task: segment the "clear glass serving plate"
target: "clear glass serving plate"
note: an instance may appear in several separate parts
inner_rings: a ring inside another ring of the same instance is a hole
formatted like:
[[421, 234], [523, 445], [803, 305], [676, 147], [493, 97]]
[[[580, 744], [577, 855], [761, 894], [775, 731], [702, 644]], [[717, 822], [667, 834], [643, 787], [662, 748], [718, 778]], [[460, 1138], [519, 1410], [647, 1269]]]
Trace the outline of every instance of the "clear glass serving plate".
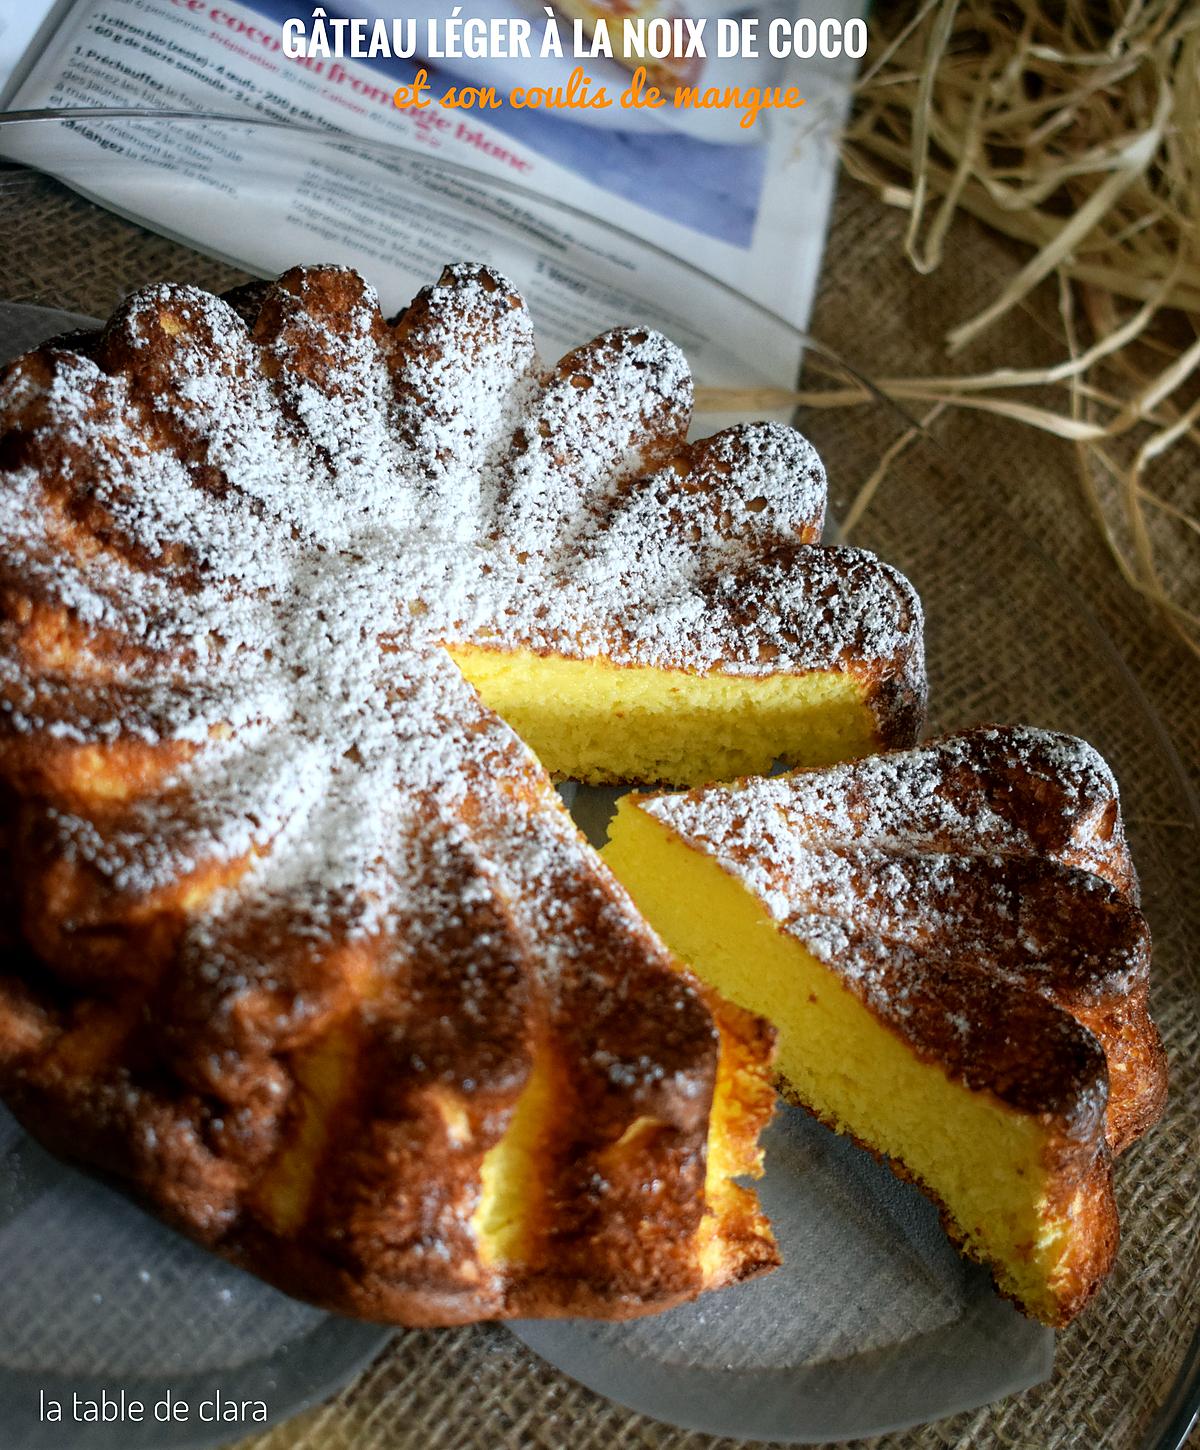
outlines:
[[[1154, 1008], [1173, 1058], [1174, 1089], [1164, 1122], [1117, 1165], [1125, 1248], [1100, 1304], [1057, 1339], [1020, 1318], [948, 1249], [929, 1204], [864, 1155], [792, 1111], [771, 1127], [764, 1197], [778, 1225], [789, 1267], [762, 1281], [635, 1325], [519, 1324], [513, 1331], [551, 1363], [620, 1404], [708, 1434], [807, 1443], [869, 1435], [944, 1417], [1037, 1386], [972, 1418], [968, 1441], [950, 1426], [898, 1437], [903, 1445], [1044, 1444], [1048, 1427], [1078, 1419], [1082, 1444], [1176, 1450], [1195, 1411], [1200, 1317], [1200, 1083], [1200, 987], [1189, 952], [1194, 863], [1178, 858], [1170, 821], [1199, 819], [1168, 737], [1082, 599], [1002, 505], [1002, 490], [977, 470], [969, 481], [933, 442], [921, 436], [901, 454], [853, 537], [908, 572], [926, 603], [933, 730], [1002, 719], [1071, 730], [1093, 740], [1117, 770], [1156, 945]], [[274, 1381], [272, 1422], [331, 1390], [386, 1340], [386, 1333], [304, 1310], [176, 1239], [127, 1204], [17, 1140], [0, 1166], [0, 1422], [19, 1433], [12, 1446], [69, 1443], [38, 1439], [28, 1416], [31, 1394], [56, 1374], [165, 1385], [183, 1372]], [[859, 382], [873, 401], [850, 411], [801, 410], [797, 422], [820, 446], [830, 472], [832, 516], [842, 514], [859, 479], [843, 466], [867, 427], [883, 447], [910, 423], [833, 351], [761, 310], [751, 346], [713, 323], [721, 308], [744, 309], [744, 299], [631, 237], [605, 234], [604, 223], [552, 208], [514, 186], [382, 146], [225, 119], [122, 117], [120, 125], [200, 128], [206, 148], [242, 154], [261, 226], [285, 215], [301, 168], [335, 165], [375, 207], [404, 206], [418, 186], [434, 196], [470, 193], [485, 210], [493, 243], [484, 259], [517, 273], [538, 313], [537, 272], [525, 231], [535, 210], [563, 271], [584, 273], [608, 289], [612, 323], [650, 320], [698, 346], [703, 381], [752, 389], [779, 384], [778, 357], [803, 346], [809, 370]], [[222, 269], [120, 227], [120, 253], [111, 246], [118, 223], [28, 171], [0, 172], [0, 240], [11, 256], [45, 255], [41, 280], [23, 260], [20, 281], [0, 277], [10, 301], [106, 312], [115, 254], [127, 260], [132, 281], [147, 280], [139, 247], [169, 261], [178, 280], [211, 279]], [[43, 153], [77, 193], [115, 195], [128, 215], [156, 211], [178, 179], [107, 152], [83, 167], [54, 120], [0, 120], [0, 137], [36, 126], [49, 138]], [[8, 309], [0, 320], [10, 350], [65, 320]], [[577, 791], [570, 803], [584, 829], [601, 833], [612, 793]], [[607, 274], [605, 258], [636, 243], [645, 262], [635, 282]], [[381, 260], [364, 268], [385, 294], [404, 285], [405, 268]], [[697, 417], [705, 433], [739, 412], [730, 405]], [[89, 1437], [68, 1442], [86, 1449], [143, 1442]], [[208, 237], [206, 248], [237, 264], [245, 255]], [[156, 1445], [220, 1443], [218, 1439], [169, 1439], [162, 1427]], [[196, 1360], [197, 1326], [216, 1358]], [[331, 241], [322, 258], [357, 261]], [[85, 1347], [83, 1359], [61, 1353], [65, 1342]]]

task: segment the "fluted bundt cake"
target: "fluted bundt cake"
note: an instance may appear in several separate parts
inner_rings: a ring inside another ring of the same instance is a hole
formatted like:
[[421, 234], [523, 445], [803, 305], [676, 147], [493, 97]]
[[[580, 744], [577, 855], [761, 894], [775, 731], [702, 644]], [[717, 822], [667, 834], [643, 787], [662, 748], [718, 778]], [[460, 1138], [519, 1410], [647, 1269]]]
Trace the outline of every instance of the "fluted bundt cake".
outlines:
[[668, 795], [628, 795], [620, 801], [604, 856], [666, 942], [723, 996], [773, 1022], [779, 1034], [778, 1073], [784, 1093], [889, 1161], [939, 1202], [947, 1228], [968, 1254], [991, 1266], [1001, 1291], [1046, 1324], [1062, 1325], [1077, 1313], [1110, 1271], [1119, 1237], [1110, 1161], [1159, 1117], [1166, 1090], [1165, 1056], [1147, 1008], [1150, 947], [1111, 772], [1095, 750], [1076, 738], [1027, 728], [983, 728], [862, 761]]
[[391, 324], [355, 272], [317, 266], [222, 300], [190, 287], [161, 285], [136, 293], [101, 331], [62, 338], [14, 362], [0, 377], [0, 858], [8, 862], [0, 903], [9, 950], [0, 974], [0, 1093], [27, 1127], [61, 1154], [95, 1165], [186, 1231], [290, 1291], [343, 1311], [418, 1325], [537, 1313], [629, 1316], [770, 1268], [777, 1253], [743, 1176], [758, 1171], [757, 1136], [771, 1109], [769, 1028], [699, 985], [661, 946], [571, 823], [534, 755], [485, 702], [493, 702], [556, 770], [581, 777], [689, 781], [782, 758], [823, 760], [916, 735], [923, 693], [919, 604], [902, 577], [860, 551], [819, 547], [822, 477], [811, 448], [789, 429], [750, 426], [689, 446], [690, 378], [677, 350], [651, 332], [615, 331], [542, 371], [522, 300], [491, 270], [452, 267]]

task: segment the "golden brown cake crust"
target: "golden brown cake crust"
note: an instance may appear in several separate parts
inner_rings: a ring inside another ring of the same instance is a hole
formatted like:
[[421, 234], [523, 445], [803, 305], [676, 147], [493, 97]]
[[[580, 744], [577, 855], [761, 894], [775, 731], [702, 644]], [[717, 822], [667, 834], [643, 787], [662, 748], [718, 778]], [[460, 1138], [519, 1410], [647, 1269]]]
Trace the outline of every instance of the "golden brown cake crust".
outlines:
[[[1074, 737], [1023, 727], [980, 727], [906, 750], [839, 765], [642, 800], [644, 807], [746, 882], [785, 927], [842, 975], [848, 986], [916, 1048], [1022, 1111], [1091, 1111], [1087, 1101], [1106, 1100], [1109, 1147], [1117, 1153], [1158, 1118], [1165, 1094], [1165, 1057], [1146, 1008], [1151, 946], [1110, 769], [1092, 748]], [[1000, 1024], [1015, 1012], [1024, 1023], [1014, 1049]]]
[[[333, 467], [334, 494], [365, 514], [389, 494], [362, 473], [363, 456], [335, 461], [336, 409], [322, 418], [313, 398], [364, 354], [387, 379], [354, 379], [391, 395], [344, 424], [361, 423], [362, 446], [386, 480], [413, 492], [420, 526], [437, 516], [471, 567], [455, 570], [443, 557], [435, 587], [414, 590], [430, 637], [631, 664], [750, 675], [837, 670], [859, 679], [882, 746], [911, 745], [922, 727], [926, 697], [921, 604], [907, 579], [863, 549], [819, 545], [827, 495], [822, 461], [802, 435], [777, 423], [744, 424], [689, 444], [692, 381], [681, 353], [657, 333], [620, 328], [576, 350], [547, 372], [537, 362], [528, 313], [509, 283], [489, 269], [456, 266], [387, 324], [358, 275], [333, 267], [295, 269], [275, 284], [253, 283], [220, 299], [192, 288], [161, 286], [136, 294], [100, 333], [60, 337], [6, 369], [5, 451], [18, 469], [36, 432], [34, 466], [76, 478], [57, 502], [99, 530], [108, 550], [132, 550], [147, 564], [146, 543], [111, 527], [112, 466], [78, 467], [81, 436], [107, 427], [119, 447], [127, 430], [183, 457], [201, 487], [223, 491], [230, 476], [244, 478], [248, 505], [281, 517], [287, 504], [263, 477], [276, 457], [295, 460], [291, 423]], [[52, 530], [24, 531], [24, 554], [38, 546], [61, 601]], [[73, 589], [97, 626], [106, 612], [99, 578]], [[206, 382], [192, 401], [173, 397], [180, 367]], [[163, 336], [152, 320], [175, 310], [187, 314], [186, 328]], [[185, 578], [188, 547], [179, 538], [163, 560]], [[137, 396], [155, 391], [171, 405], [145, 418]], [[131, 647], [120, 628], [98, 640], [106, 653]], [[257, 435], [274, 445], [258, 458], [234, 446]], [[277, 382], [265, 398], [246, 381], [260, 371]], [[327, 515], [310, 519], [315, 534], [339, 534]], [[295, 472], [312, 476], [313, 462], [302, 447]], [[134, 419], [120, 401], [133, 378]], [[58, 611], [57, 628], [76, 628], [70, 614]], [[200, 528], [192, 551], [212, 552]]]
[[1050, 1318], [1064, 1324], [1083, 1306], [1111, 1267], [1118, 1231], [1110, 1162], [1161, 1116], [1167, 1088], [1166, 1058], [1148, 1007], [1150, 947], [1112, 773], [1092, 747], [1074, 737], [1023, 727], [980, 727], [905, 750], [836, 766], [640, 799], [639, 806], [746, 884], [786, 932], [793, 935], [919, 1057], [942, 1068], [949, 1078], [1042, 1122], [1051, 1132], [1046, 1156], [1052, 1190], [1076, 1226]]
[[[749, 1194], [730, 1215], [714, 1254], [705, 1180], [708, 1127], [723, 1052], [744, 1067], [743, 1163], [770, 1109], [761, 1092], [770, 1035], [713, 1002], [671, 960], [563, 812], [543, 771], [462, 679], [440, 642], [499, 626], [521, 639], [555, 606], [564, 631], [588, 600], [559, 601], [550, 559], [618, 497], [683, 447], [691, 384], [677, 350], [651, 333], [613, 332], [548, 372], [537, 363], [527, 311], [506, 281], [486, 269], [453, 268], [393, 324], [354, 272], [303, 267], [229, 304], [191, 288], [163, 286], [135, 294], [97, 336], [65, 339], [18, 360], [0, 378], [0, 854], [9, 864], [2, 930], [19, 941], [0, 976], [0, 1091], [26, 1126], [54, 1148], [118, 1179], [177, 1226], [292, 1292], [343, 1311], [423, 1325], [499, 1315], [644, 1313], [773, 1266], [776, 1251]], [[525, 1198], [536, 1210], [515, 1259], [485, 1251], [478, 1222], [484, 1162], [529, 1097], [538, 1104]], [[798, 444], [782, 437], [712, 445], [760, 458], [771, 529], [812, 493], [789, 469]], [[598, 593], [595, 635], [662, 658], [661, 612], [606, 620]], [[685, 662], [720, 659], [722, 635], [679, 629], [669, 636]]]

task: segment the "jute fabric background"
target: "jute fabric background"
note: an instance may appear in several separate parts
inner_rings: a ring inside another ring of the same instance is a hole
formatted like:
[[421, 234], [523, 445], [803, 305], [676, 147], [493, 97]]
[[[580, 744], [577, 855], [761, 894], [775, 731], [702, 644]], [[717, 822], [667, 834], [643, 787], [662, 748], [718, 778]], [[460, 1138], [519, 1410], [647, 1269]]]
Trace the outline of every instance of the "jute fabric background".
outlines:
[[[1194, 1278], [1179, 1272], [1179, 1255], [1197, 1236], [1196, 1111], [1182, 1108], [1118, 1170], [1123, 1211], [1134, 1221], [1120, 1273], [1101, 1305], [1060, 1337], [1055, 1378], [1048, 1385], [988, 1408], [870, 1443], [893, 1450], [1140, 1445], [1182, 1361], [1200, 1312]], [[604, 1401], [538, 1361], [501, 1327], [480, 1326], [446, 1332], [402, 1334], [371, 1368], [332, 1402], [240, 1447], [244, 1450], [423, 1450], [427, 1447], [572, 1447], [652, 1447], [656, 1450], [727, 1450], [733, 1443], [673, 1429]], [[994, 417], [954, 410], [937, 416], [930, 430], [959, 466], [953, 526], [1004, 531], [1005, 507], [1021, 519], [1083, 596], [1173, 739], [1194, 785], [1200, 775], [1200, 665], [1119, 576], [1079, 489], [1069, 445]], [[943, 334], [997, 292], [1014, 264], [1011, 245], [967, 220], [955, 223], [948, 260], [932, 279], [918, 278], [900, 256], [904, 219], [853, 182], [842, 181], [812, 331], [870, 374], [894, 375], [944, 372]], [[0, 296], [103, 316], [133, 287], [168, 277], [222, 290], [244, 279], [243, 274], [99, 211], [54, 183], [26, 172], [0, 169]], [[838, 467], [830, 485], [833, 508], [845, 507], [904, 425], [846, 409], [805, 412], [800, 423]], [[1173, 1057], [1175, 1102], [1200, 1101], [1195, 1010], [1177, 973], [1200, 929], [1200, 892], [1179, 896], [1166, 923], [1176, 974], [1169, 997], [1156, 1004]], [[1042, 366], [1063, 356], [1054, 300], [1047, 290], [976, 342], [963, 368]], [[1194, 870], [1200, 844], [1157, 743], [1130, 747], [1153, 754], [1157, 781], [1149, 807], [1160, 848]], [[1193, 501], [1200, 483], [1200, 451], [1185, 443], [1161, 487]], [[863, 540], [884, 549], [888, 532], [867, 514]], [[962, 640], [986, 672], [988, 640]], [[1181, 583], [1194, 608], [1200, 596], [1200, 569]]]

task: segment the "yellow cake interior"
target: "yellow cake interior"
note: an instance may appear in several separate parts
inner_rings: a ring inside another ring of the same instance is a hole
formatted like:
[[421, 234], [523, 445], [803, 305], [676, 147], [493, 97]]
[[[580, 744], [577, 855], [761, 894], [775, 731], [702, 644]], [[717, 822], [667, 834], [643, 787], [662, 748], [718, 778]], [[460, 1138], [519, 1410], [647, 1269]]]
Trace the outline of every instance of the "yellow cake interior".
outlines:
[[510, 724], [552, 774], [593, 784], [632, 780], [690, 785], [768, 772], [778, 758], [794, 765], [822, 765], [863, 755], [876, 747], [875, 721], [860, 683], [848, 672], [825, 671], [749, 676], [618, 665], [603, 658], [577, 659], [528, 651], [456, 645], [449, 652], [485, 703]]
[[[743, 1039], [732, 1013], [721, 1004], [714, 1014], [720, 1037], [720, 1054], [708, 1131], [705, 1188], [706, 1216], [697, 1242], [702, 1282], [712, 1288], [727, 1280], [730, 1264], [741, 1261], [735, 1245], [751, 1235], [771, 1242], [760, 1219], [756, 1197], [737, 1180], [762, 1175], [762, 1154], [758, 1141], [767, 1087], [756, 1051]], [[484, 1266], [508, 1267], [536, 1263], [550, 1216], [547, 1206], [547, 1173], [553, 1161], [552, 1127], [561, 1120], [561, 1095], [570, 1089], [545, 1046], [535, 1056], [532, 1071], [502, 1138], [483, 1156], [479, 1200], [472, 1221]], [[605, 1152], [614, 1157], [638, 1152], [645, 1133], [659, 1126], [654, 1118], [636, 1118]]]
[[1048, 1130], [1038, 1120], [952, 1081], [938, 1064], [923, 1061], [843, 984], [837, 975], [776, 924], [760, 901], [710, 855], [693, 847], [626, 797], [620, 803], [603, 856], [665, 942], [720, 994], [771, 1021], [780, 1035], [776, 1067], [787, 1088], [827, 1123], [904, 1165], [947, 1208], [966, 1251], [994, 1266], [1000, 1287], [1048, 1323], [1056, 1318], [1055, 1283], [1066, 1273], [1072, 1225], [1068, 1215], [1050, 1210], [1045, 1156]]
[[258, 1189], [258, 1210], [277, 1232], [286, 1235], [295, 1232], [305, 1220], [338, 1105], [344, 1098], [352, 1076], [356, 1041], [353, 1033], [344, 1026], [337, 1027], [313, 1047], [294, 1056], [293, 1062], [298, 1089], [298, 1114], [290, 1137]]
[[545, 1175], [548, 1125], [554, 1120], [555, 1099], [559, 1087], [550, 1054], [544, 1049], [535, 1056], [531, 1073], [503, 1136], [483, 1157], [479, 1202], [472, 1220], [483, 1265], [527, 1263], [534, 1259], [541, 1226]]
[[755, 1195], [738, 1180], [762, 1176], [763, 1151], [758, 1141], [765, 1114], [769, 1117], [771, 1088], [756, 1051], [739, 1030], [727, 1003], [712, 1003], [721, 1043], [707, 1138], [705, 1200], [709, 1209], [701, 1236], [701, 1266], [704, 1282], [715, 1287], [727, 1278], [727, 1266], [739, 1257], [730, 1247], [751, 1236], [766, 1239]]

